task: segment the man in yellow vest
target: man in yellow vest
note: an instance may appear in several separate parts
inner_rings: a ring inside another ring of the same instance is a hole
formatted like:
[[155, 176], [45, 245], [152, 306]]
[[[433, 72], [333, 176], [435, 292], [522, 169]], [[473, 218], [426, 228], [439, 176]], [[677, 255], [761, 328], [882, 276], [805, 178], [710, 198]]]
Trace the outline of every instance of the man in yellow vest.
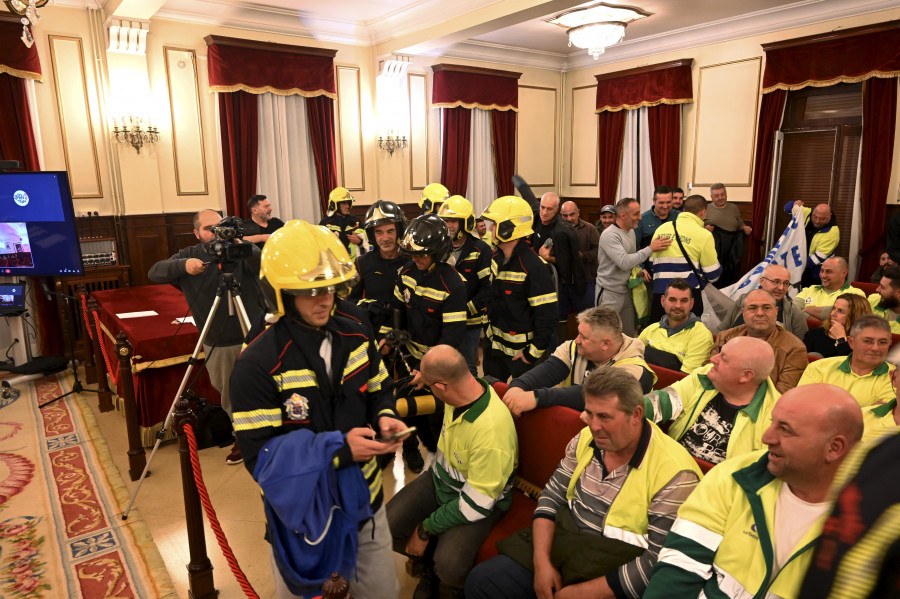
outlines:
[[828, 499], [829, 488], [843, 460], [860, 439], [863, 431], [862, 414], [858, 404], [848, 392], [832, 385], [818, 384], [789, 390], [777, 403], [772, 414], [773, 422], [762, 439], [769, 448], [729, 460], [710, 471], [680, 508], [643, 597], [649, 599], [676, 597], [796, 597], [831, 505]]
[[762, 437], [770, 422], [773, 408], [780, 395], [769, 377], [774, 365], [775, 357], [772, 347], [763, 340], [750, 337], [737, 337], [725, 344], [720, 352], [712, 357], [712, 363], [698, 369], [691, 375], [665, 388], [651, 393], [644, 398], [645, 411], [647, 418], [657, 423], [672, 422], [667, 433], [677, 440], [697, 459], [716, 465], [726, 459], [763, 448]]
[[695, 487], [700, 477], [699, 469], [684, 449], [644, 417], [640, 386], [630, 374], [618, 368], [606, 367], [594, 371], [583, 386], [585, 408], [581, 418], [588, 426], [569, 442], [562, 460], [540, 495], [532, 526], [497, 544], [501, 554], [475, 567], [467, 578], [465, 590], [466, 599], [488, 599], [530, 597], [640, 597], [677, 509]]
[[567, 341], [558, 346], [550, 358], [512, 380], [503, 400], [515, 417], [538, 407], [561, 405], [581, 411], [584, 407], [581, 385], [597, 367], [610, 366], [622, 369], [638, 380], [643, 391], [649, 392], [656, 381], [656, 376], [644, 359], [644, 343], [624, 334], [618, 313], [606, 306], [598, 306], [584, 311], [577, 315], [579, 333], [575, 340]]

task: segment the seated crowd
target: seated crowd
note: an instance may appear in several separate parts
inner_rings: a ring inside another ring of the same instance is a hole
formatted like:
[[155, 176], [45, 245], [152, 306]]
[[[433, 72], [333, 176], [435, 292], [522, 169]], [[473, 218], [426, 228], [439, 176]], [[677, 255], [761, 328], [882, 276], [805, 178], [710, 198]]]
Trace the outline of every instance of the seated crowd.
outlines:
[[[355, 239], [379, 240], [356, 261], [362, 277], [351, 295], [374, 322], [361, 335], [375, 342], [369, 357], [409, 349], [392, 367], [411, 376], [410, 393], [429, 392], [435, 415], [412, 414], [428, 456], [425, 471], [384, 502], [393, 550], [409, 558], [408, 569], [420, 578], [413, 597], [517, 598], [646, 597], [798, 597], [833, 505], [838, 470], [856, 444], [900, 427], [895, 375], [900, 349], [891, 350], [893, 333], [900, 333], [900, 267], [883, 262], [876, 292], [869, 295], [849, 282], [847, 259], [823, 251], [839, 232], [823, 209], [803, 208], [808, 230], [819, 236], [802, 276], [779, 264], [766, 264], [756, 284], [737, 294], [715, 328], [701, 317], [701, 289], [724, 273], [736, 282], [741, 275], [730, 248], [727, 265], [716, 254], [751, 233], [719, 183], [711, 188], [712, 204], [699, 195], [675, 198], [673, 188], [657, 187], [652, 208], [641, 215], [637, 201], [628, 197], [601, 210], [597, 228], [583, 225], [575, 202], [566, 202], [563, 221], [555, 193], [536, 198], [520, 177], [513, 179], [522, 197], [499, 197], [483, 212], [487, 232], [479, 234], [471, 204], [459, 196], [423, 194], [422, 215], [409, 223], [382, 200], [372, 208]], [[576, 410], [585, 427], [563, 447], [545, 446], [558, 465], [541, 491], [532, 517], [517, 533], [496, 543], [497, 555], [479, 563], [478, 552], [514, 501], [520, 448], [526, 443], [544, 447], [545, 439], [517, 436], [516, 418], [542, 418], [546, 408]], [[407, 435], [402, 455], [412, 472], [424, 469], [416, 435]], [[383, 451], [371, 449], [353, 456], [370, 480], [372, 459], [399, 447], [399, 440]], [[559, 298], [565, 292], [578, 332], [567, 336]], [[399, 311], [407, 340], [393, 342], [388, 313]], [[393, 413], [377, 412], [383, 435], [397, 432]], [[398, 273], [374, 271], [375, 260], [399, 260]], [[239, 445], [248, 447], [248, 432], [237, 427]], [[237, 411], [234, 422], [248, 422], [252, 412]], [[326, 334], [327, 355], [339, 345]]]

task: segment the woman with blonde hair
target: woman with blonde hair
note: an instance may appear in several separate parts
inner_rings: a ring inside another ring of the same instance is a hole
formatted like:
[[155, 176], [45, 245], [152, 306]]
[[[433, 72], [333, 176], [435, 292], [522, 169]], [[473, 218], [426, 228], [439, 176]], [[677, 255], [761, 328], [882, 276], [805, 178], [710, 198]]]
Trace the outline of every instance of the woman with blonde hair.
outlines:
[[872, 311], [869, 303], [864, 296], [846, 293], [837, 297], [830, 313], [821, 327], [809, 330], [803, 339], [809, 354], [817, 354], [824, 358], [850, 355], [851, 349], [846, 338], [848, 332], [859, 317]]

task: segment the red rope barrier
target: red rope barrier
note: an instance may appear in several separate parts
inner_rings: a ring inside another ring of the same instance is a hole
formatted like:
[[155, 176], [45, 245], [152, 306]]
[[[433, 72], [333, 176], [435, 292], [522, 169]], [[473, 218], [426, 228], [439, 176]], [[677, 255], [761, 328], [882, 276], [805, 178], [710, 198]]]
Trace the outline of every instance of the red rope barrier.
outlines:
[[193, 428], [190, 424], [185, 424], [183, 428], [189, 444], [191, 461], [193, 469], [195, 482], [203, 506], [210, 524], [225, 558], [234, 575], [247, 597], [254, 599], [260, 599], [250, 584], [240, 567], [227, 541], [210, 500], [203, 478], [197, 450], [197, 443]]
[[85, 323], [85, 328], [90, 338], [93, 339], [93, 334], [92, 329], [90, 325], [87, 306], [86, 301], [86, 295], [81, 295], [82, 312]]
[[96, 326], [97, 338], [99, 342], [101, 353], [105, 362], [107, 371], [112, 379], [113, 384], [118, 387], [119, 377], [118, 368], [114, 369], [111, 366], [109, 358], [106, 349], [104, 338], [105, 336], [101, 328], [99, 317], [95, 316], [96, 322]]

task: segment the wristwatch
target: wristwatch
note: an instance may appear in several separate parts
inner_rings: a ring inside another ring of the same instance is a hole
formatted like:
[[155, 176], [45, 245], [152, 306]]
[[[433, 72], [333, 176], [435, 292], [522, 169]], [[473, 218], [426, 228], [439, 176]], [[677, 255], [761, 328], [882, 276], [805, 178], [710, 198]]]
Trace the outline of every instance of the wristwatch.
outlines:
[[424, 541], [428, 541], [431, 535], [421, 522], [416, 529], [416, 533], [419, 539]]

